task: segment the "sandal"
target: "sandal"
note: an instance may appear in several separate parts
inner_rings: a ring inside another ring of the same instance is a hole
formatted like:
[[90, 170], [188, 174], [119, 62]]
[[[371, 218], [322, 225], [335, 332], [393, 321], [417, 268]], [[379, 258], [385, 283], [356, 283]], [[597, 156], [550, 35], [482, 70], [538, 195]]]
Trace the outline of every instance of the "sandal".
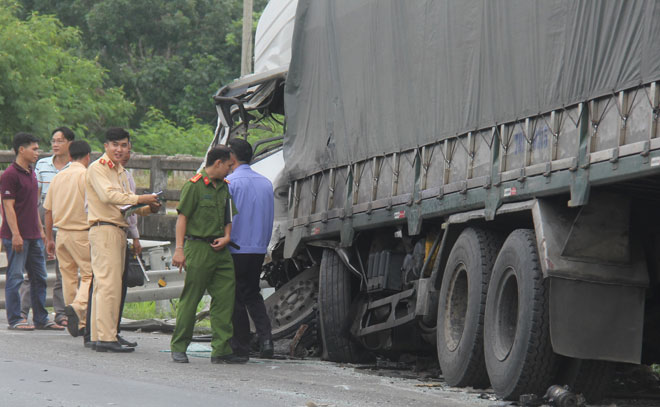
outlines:
[[11, 330], [24, 331], [31, 331], [35, 330], [35, 326], [31, 325], [26, 321], [21, 321], [12, 325], [9, 325], [7, 329]]
[[42, 325], [36, 325], [35, 323], [34, 329], [41, 330], [50, 330], [61, 331], [65, 329], [64, 327], [52, 321], [48, 321], [46, 324]]

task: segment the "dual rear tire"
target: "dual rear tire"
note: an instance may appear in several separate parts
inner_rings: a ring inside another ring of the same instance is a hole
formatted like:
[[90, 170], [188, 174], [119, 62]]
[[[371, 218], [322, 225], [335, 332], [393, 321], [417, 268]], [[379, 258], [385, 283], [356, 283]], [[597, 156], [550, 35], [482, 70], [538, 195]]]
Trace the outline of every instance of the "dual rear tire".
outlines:
[[498, 395], [505, 399], [516, 399], [522, 394], [533, 393], [543, 395], [556, 373], [557, 360], [550, 343], [547, 293], [537, 253], [534, 231], [522, 229], [513, 231], [503, 243], [499, 235], [491, 231], [467, 227], [461, 234], [452, 249], [446, 265], [439, 297], [437, 326], [436, 331], [438, 358], [445, 379], [450, 386], [484, 388], [490, 384]]
[[495, 262], [488, 289], [485, 311], [484, 338], [484, 350], [486, 367], [491, 384], [497, 395], [505, 399], [516, 400], [520, 395], [531, 393], [543, 396], [557, 374], [558, 359], [552, 348], [549, 329], [548, 291], [539, 262], [534, 231], [525, 229], [519, 229], [512, 232], [505, 241]]
[[534, 231], [526, 229], [513, 230], [502, 244], [498, 235], [490, 231], [468, 228], [461, 233], [448, 258], [440, 293], [436, 334], [439, 363], [446, 381], [453, 386], [483, 388], [490, 384], [500, 398], [517, 401], [522, 394], [535, 394], [542, 396], [552, 384], [569, 385], [575, 392], [583, 394], [589, 402], [595, 402], [601, 398], [612, 376], [614, 364], [610, 362], [579, 360], [562, 357], [554, 353], [550, 339], [548, 289], [540, 265]]
[[483, 347], [483, 336], [484, 314], [488, 286], [492, 268], [502, 243], [500, 236], [494, 232], [475, 228], [468, 228], [463, 231], [452, 248], [446, 265], [439, 297], [436, 331], [436, 340], [439, 363], [445, 380], [451, 386], [463, 387], [486, 388], [489, 382], [485, 366]]

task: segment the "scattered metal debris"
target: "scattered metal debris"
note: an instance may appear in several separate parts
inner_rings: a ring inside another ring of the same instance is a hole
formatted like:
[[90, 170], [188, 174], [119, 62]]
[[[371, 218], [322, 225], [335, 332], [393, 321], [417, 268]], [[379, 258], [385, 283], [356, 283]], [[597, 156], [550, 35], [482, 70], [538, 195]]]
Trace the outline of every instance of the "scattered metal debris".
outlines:
[[415, 387], [425, 387], [430, 388], [439, 387], [441, 388], [446, 386], [442, 383], [423, 383], [421, 384], [416, 384]]
[[499, 399], [492, 393], [481, 393], [479, 396], [480, 399], [488, 400], [492, 401], [496, 401]]
[[301, 324], [296, 333], [290, 345], [290, 351], [289, 355], [292, 357], [296, 357], [296, 350], [308, 328], [308, 324]]
[[569, 386], [552, 385], [547, 390], [544, 396], [540, 397], [535, 394], [525, 394], [520, 396], [518, 404], [522, 407], [536, 407], [548, 405], [548, 406], [561, 407], [580, 407], [585, 406], [585, 398], [581, 395], [576, 394], [571, 390]]
[[151, 332], [158, 331], [166, 333], [174, 332], [175, 323], [175, 319], [154, 319], [134, 320], [122, 319], [121, 328], [127, 330], [133, 330], [145, 332]]
[[557, 407], [577, 407], [580, 405], [584, 405], [584, 402], [578, 405], [578, 396], [567, 386], [551, 385], [547, 390], [544, 399], [548, 404], [553, 405]]

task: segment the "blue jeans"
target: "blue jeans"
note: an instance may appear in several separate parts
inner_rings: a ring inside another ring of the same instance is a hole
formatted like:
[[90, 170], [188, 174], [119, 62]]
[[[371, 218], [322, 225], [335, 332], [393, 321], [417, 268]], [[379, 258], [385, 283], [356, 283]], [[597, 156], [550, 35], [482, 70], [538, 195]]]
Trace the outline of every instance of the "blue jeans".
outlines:
[[33, 310], [33, 320], [36, 325], [45, 325], [48, 321], [48, 313], [45, 307], [46, 300], [47, 276], [45, 257], [45, 247], [42, 239], [25, 239], [23, 243], [23, 250], [19, 252], [12, 251], [12, 239], [2, 239], [2, 243], [7, 254], [8, 265], [6, 275], [5, 295], [7, 318], [9, 325], [13, 325], [21, 321], [21, 304], [19, 290], [24, 278], [23, 269], [27, 271], [31, 289], [30, 293]]

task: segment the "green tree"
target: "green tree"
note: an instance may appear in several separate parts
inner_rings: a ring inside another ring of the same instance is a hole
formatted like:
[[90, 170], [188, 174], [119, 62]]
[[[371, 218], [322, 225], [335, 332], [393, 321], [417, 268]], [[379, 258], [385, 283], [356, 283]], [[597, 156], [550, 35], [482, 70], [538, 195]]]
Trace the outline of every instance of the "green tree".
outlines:
[[163, 154], [167, 155], [188, 154], [197, 156], [204, 155], [215, 131], [212, 126], [200, 123], [198, 118], [190, 117], [185, 121], [184, 126], [178, 125], [165, 117], [163, 113], [155, 108], [151, 108], [147, 113], [139, 128], [132, 132], [132, 142], [134, 151], [144, 154]]
[[84, 58], [81, 54], [81, 39], [77, 28], [65, 27], [53, 16], [31, 14], [24, 20], [17, 17], [20, 11], [15, 1], [0, 0], [0, 143], [8, 147], [14, 134], [19, 131], [32, 132], [45, 142], [50, 138], [50, 130], [61, 125], [67, 125], [73, 128], [79, 136], [84, 134], [93, 138], [101, 135], [103, 129], [110, 125], [126, 125], [134, 110], [133, 104], [126, 100], [122, 90], [116, 87], [104, 88], [105, 71], [96, 61]]
[[[89, 57], [98, 56], [100, 64], [108, 69], [110, 86], [122, 86], [128, 98], [136, 103], [137, 110], [131, 123], [135, 128], [152, 105], [162, 112], [168, 119], [183, 123], [192, 115], [210, 123], [216, 119], [211, 96], [221, 85], [238, 77], [240, 70], [240, 42], [242, 18], [242, 0], [66, 0], [54, 2], [50, 0], [21, 0], [26, 10], [36, 10], [41, 13], [56, 14], [65, 24], [78, 27], [83, 33], [85, 53]], [[254, 26], [267, 2], [267, 0], [256, 0], [254, 18]]]

